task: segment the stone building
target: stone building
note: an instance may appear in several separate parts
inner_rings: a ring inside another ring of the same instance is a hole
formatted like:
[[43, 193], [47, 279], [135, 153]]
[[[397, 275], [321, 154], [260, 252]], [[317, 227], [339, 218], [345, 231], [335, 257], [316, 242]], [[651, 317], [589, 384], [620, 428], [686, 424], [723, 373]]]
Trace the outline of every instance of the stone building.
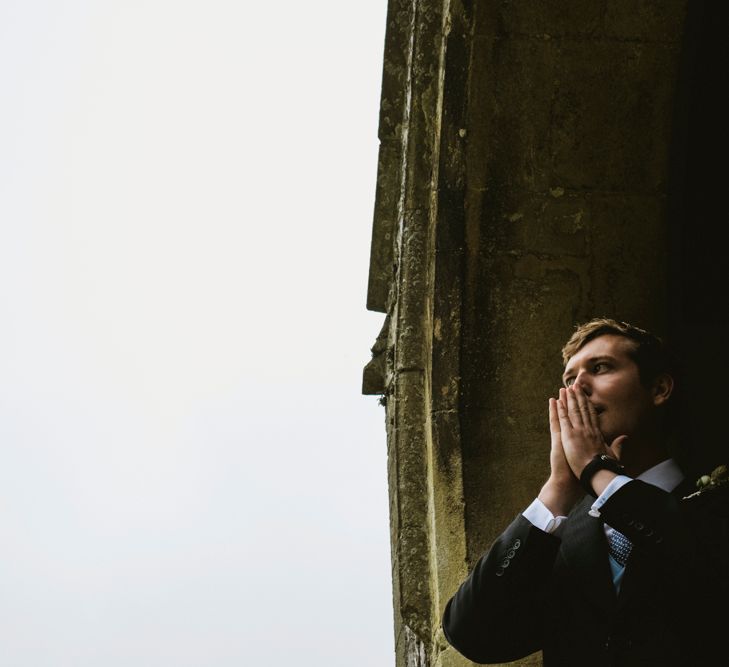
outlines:
[[[561, 372], [560, 348], [576, 324], [595, 316], [617, 317], [661, 333], [681, 352], [686, 368], [686, 463], [700, 470], [726, 454], [726, 435], [721, 427], [723, 378], [727, 368], [726, 258], [722, 240], [727, 114], [722, 100], [726, 47], [723, 3], [676, 0], [389, 0], [379, 129], [380, 151], [366, 308], [385, 314], [383, 327], [364, 372], [363, 393], [383, 395], [387, 430], [396, 660], [398, 667], [471, 665], [446, 645], [439, 624], [444, 604], [499, 530], [532, 500], [548, 473], [547, 397], [556, 393]], [[520, 664], [542, 664], [538, 654]]]

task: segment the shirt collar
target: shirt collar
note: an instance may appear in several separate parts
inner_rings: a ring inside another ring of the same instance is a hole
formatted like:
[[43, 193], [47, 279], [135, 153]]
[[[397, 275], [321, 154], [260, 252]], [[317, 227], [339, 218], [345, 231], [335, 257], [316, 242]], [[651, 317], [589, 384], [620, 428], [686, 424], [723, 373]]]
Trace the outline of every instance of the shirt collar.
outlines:
[[683, 480], [684, 476], [680, 468], [674, 459], [667, 459], [650, 468], [639, 475], [635, 478], [658, 487], [667, 492], [673, 491]]

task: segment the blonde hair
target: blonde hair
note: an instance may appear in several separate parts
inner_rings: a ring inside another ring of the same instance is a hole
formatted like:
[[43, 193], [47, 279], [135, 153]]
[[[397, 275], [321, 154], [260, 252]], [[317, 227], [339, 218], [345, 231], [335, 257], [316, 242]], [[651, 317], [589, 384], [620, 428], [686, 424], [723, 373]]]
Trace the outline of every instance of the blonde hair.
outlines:
[[667, 373], [675, 377], [677, 370], [676, 360], [666, 346], [661, 338], [647, 331], [629, 323], [608, 318], [596, 318], [577, 326], [574, 332], [562, 349], [562, 355], [564, 364], [591, 340], [604, 335], [616, 335], [624, 337], [632, 341], [635, 345], [627, 352], [638, 367], [641, 381], [645, 385], [649, 385], [660, 373]]

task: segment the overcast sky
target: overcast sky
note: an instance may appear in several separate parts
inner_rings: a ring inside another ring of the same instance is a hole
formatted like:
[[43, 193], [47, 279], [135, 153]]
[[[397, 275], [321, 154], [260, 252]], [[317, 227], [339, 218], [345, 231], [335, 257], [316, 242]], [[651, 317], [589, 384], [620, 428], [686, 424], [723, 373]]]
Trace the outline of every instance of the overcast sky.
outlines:
[[386, 1], [245, 2], [229, 0], [2, 0], [0, 9], [0, 663], [5, 667], [148, 667], [317, 666], [378, 667], [394, 665], [384, 411], [375, 398], [360, 395], [361, 373], [384, 316], [364, 309], [376, 175], [377, 131]]

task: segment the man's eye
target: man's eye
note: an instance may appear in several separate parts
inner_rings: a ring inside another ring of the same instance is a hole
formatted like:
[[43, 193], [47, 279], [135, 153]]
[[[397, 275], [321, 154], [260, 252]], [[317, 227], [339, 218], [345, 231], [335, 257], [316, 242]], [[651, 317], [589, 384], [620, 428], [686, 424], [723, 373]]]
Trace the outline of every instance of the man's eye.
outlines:
[[572, 377], [568, 377], [570, 378], [565, 379], [564, 383], [566, 387], [567, 387], [571, 386], [574, 382], [574, 378]]
[[594, 372], [601, 372], [602, 370], [606, 370], [608, 367], [606, 363], [601, 362], [594, 365]]

